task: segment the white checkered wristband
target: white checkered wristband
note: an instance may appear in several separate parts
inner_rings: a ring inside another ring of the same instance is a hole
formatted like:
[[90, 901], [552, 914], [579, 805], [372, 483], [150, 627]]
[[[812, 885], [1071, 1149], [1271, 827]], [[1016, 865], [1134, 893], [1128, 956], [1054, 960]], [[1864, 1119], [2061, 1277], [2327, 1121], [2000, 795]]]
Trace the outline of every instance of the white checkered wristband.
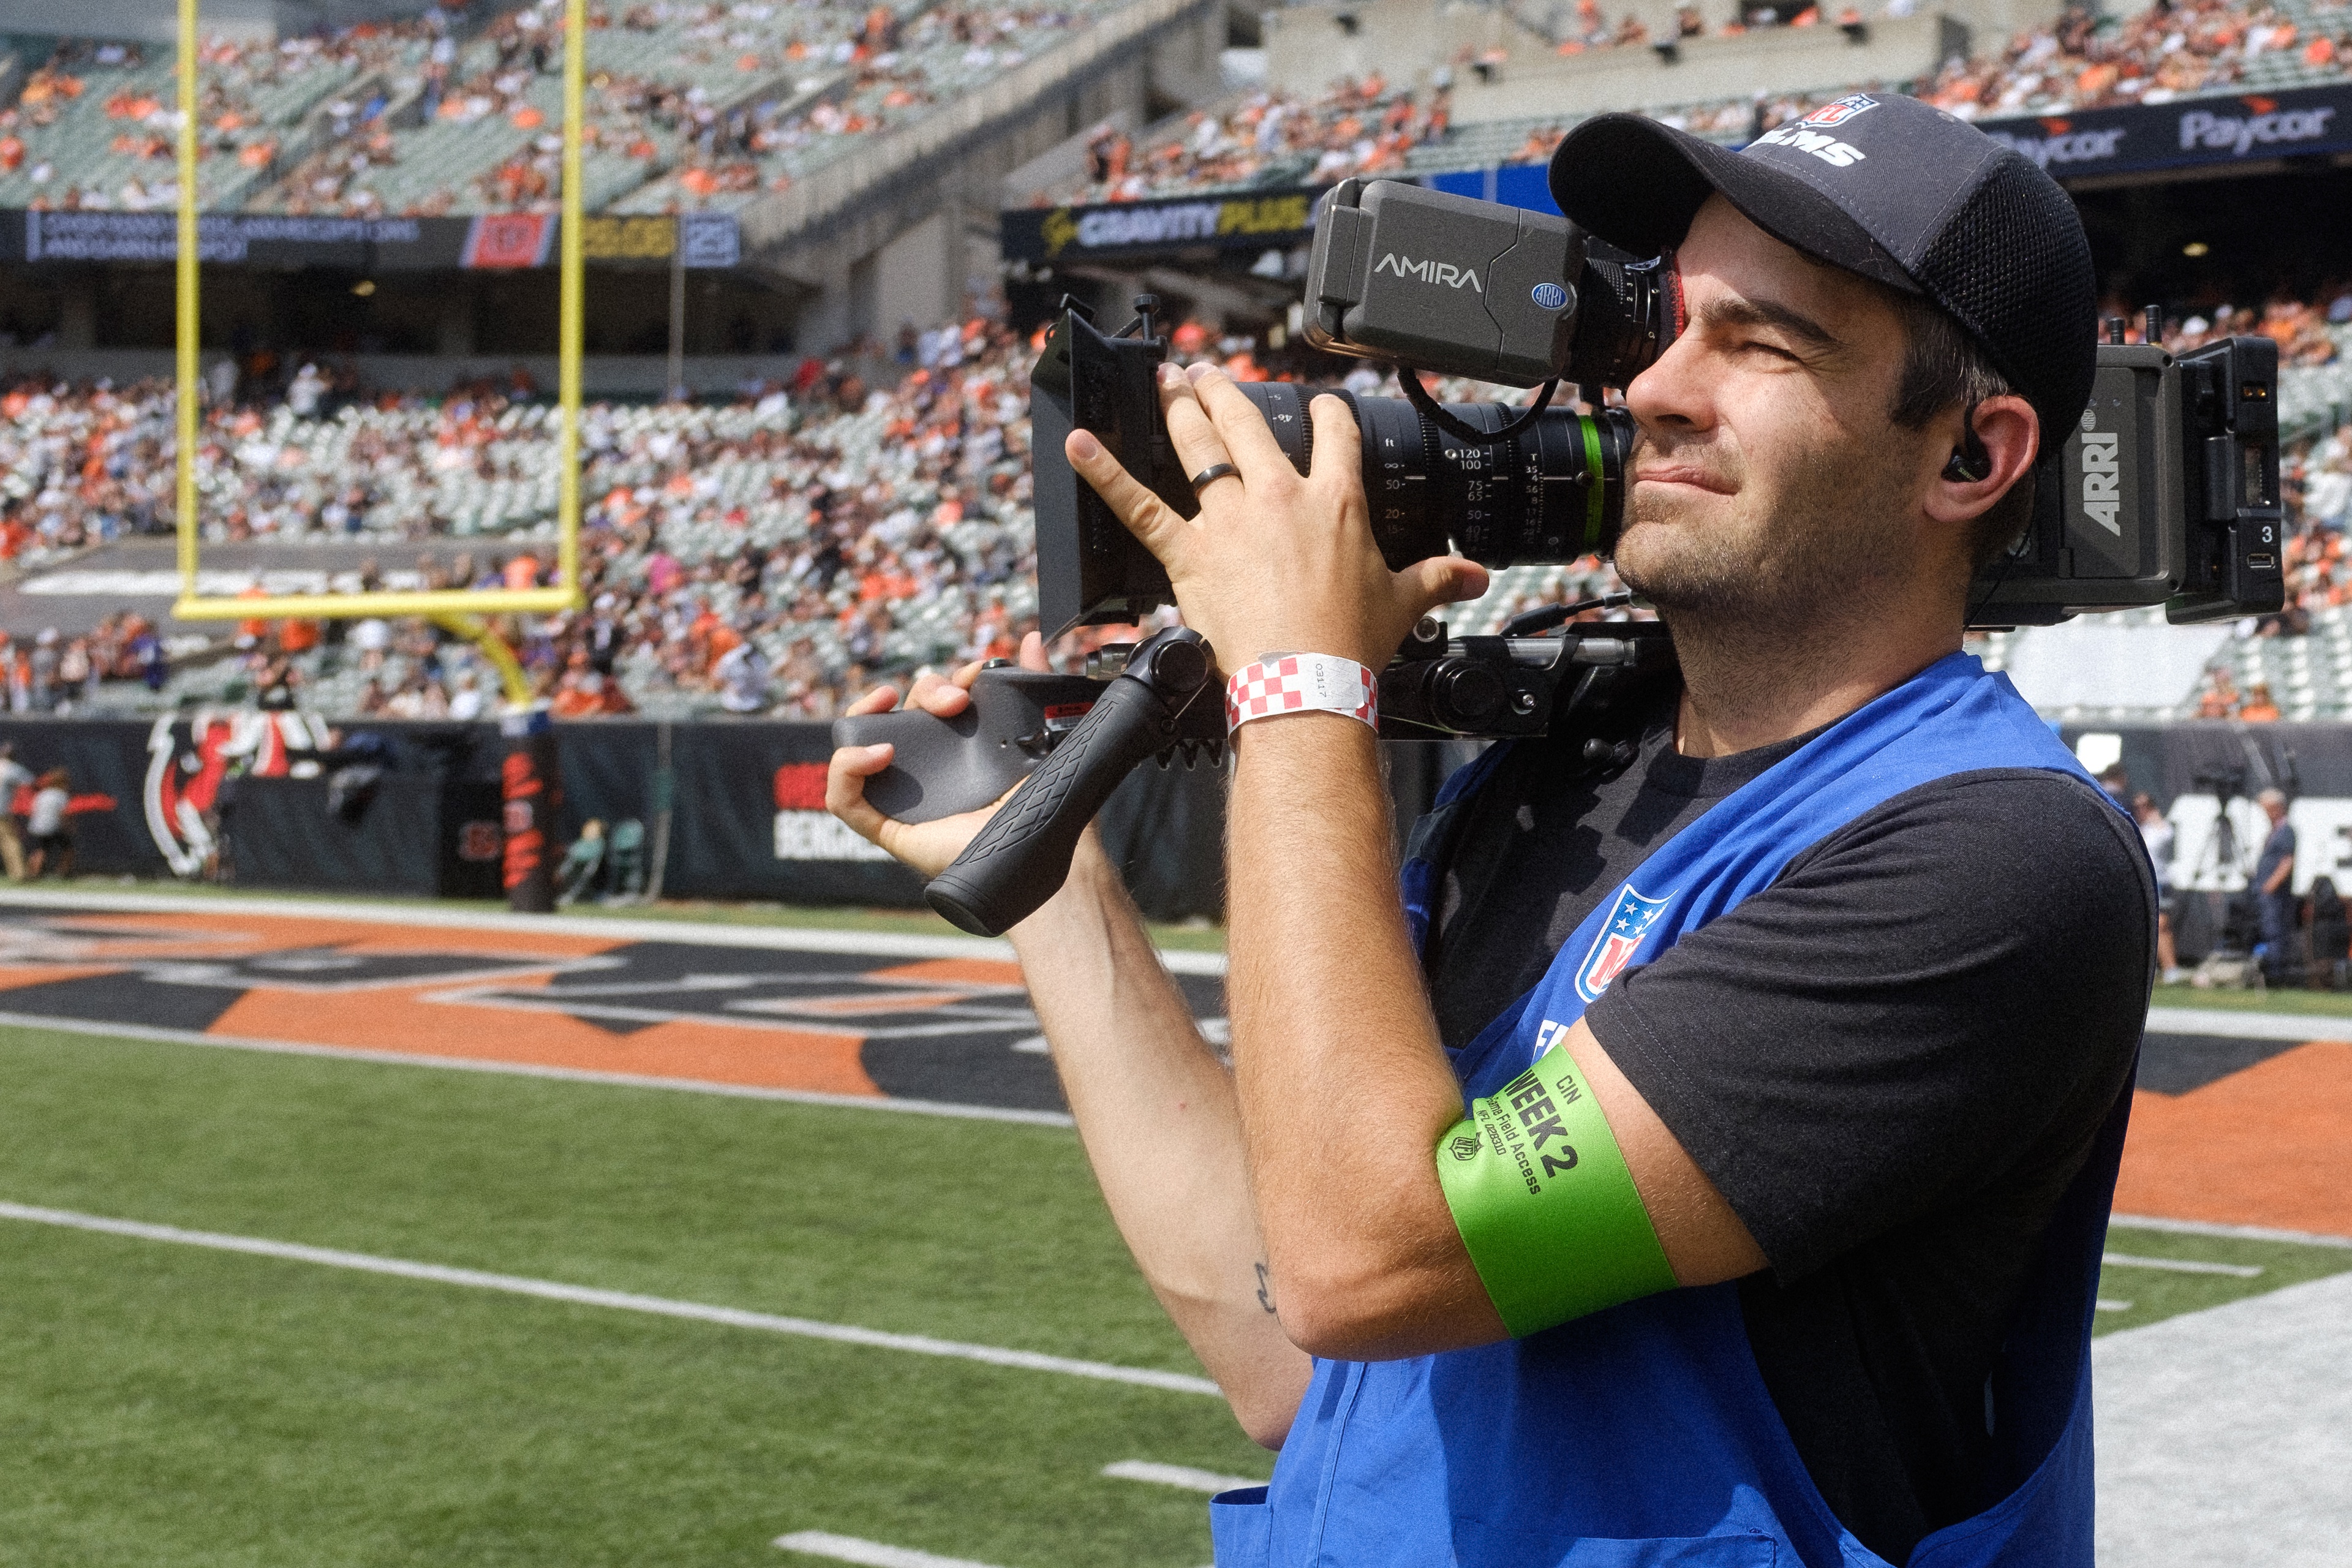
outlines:
[[1297, 712], [1328, 711], [1346, 714], [1377, 729], [1377, 678], [1374, 671], [1357, 662], [1334, 656], [1308, 653], [1272, 653], [1233, 675], [1226, 684], [1226, 706], [1229, 732], [1252, 720]]

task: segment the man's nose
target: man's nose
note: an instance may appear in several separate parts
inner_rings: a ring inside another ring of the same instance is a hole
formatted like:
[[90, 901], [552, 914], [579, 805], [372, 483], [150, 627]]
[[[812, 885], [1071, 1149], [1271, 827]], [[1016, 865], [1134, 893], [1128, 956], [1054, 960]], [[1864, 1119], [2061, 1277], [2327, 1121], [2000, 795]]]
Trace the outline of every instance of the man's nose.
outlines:
[[1687, 335], [1670, 344], [1658, 359], [1633, 378], [1625, 388], [1625, 406], [1643, 426], [1706, 429], [1715, 420], [1707, 378], [1701, 373], [1696, 343]]

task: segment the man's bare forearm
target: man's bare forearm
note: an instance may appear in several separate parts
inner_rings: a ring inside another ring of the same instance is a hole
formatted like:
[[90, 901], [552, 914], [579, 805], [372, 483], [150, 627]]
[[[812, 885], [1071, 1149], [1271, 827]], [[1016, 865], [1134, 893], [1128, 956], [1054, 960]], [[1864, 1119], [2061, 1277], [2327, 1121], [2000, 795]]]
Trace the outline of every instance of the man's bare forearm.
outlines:
[[1256, 1440], [1278, 1447], [1307, 1384], [1309, 1362], [1281, 1331], [1266, 1270], [1266, 1255], [1247, 1184], [1240, 1123], [1232, 1076], [1202, 1039], [1181, 994], [1162, 966], [1117, 874], [1090, 832], [1083, 841], [1063, 891], [1011, 932], [1073, 1113], [1112, 1216], [1152, 1289]]
[[[1318, 1353], [1374, 1356], [1411, 1353], [1500, 1337], [1503, 1329], [1469, 1265], [1437, 1181], [1433, 1151], [1462, 1112], [1461, 1093], [1442, 1049], [1396, 895], [1388, 801], [1372, 732], [1350, 717], [1311, 713], [1254, 723], [1236, 737], [1237, 763], [1229, 819], [1229, 918], [1234, 1050], [1252, 1175], [1294, 1335]], [[1389, 1325], [1367, 1338], [1364, 1322]]]

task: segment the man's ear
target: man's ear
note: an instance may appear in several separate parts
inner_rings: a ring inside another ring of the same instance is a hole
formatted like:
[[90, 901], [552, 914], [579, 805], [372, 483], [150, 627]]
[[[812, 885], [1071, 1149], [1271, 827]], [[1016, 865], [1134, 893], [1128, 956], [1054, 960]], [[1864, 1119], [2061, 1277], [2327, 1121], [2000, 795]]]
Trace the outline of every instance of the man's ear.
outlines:
[[1981, 400], [1971, 408], [1955, 409], [1936, 423], [1947, 438], [1939, 447], [1940, 465], [1923, 504], [1928, 519], [1937, 523], [1957, 525], [1969, 522], [1986, 511], [2030, 472], [2039, 450], [2039, 421], [2031, 405], [2012, 393]]

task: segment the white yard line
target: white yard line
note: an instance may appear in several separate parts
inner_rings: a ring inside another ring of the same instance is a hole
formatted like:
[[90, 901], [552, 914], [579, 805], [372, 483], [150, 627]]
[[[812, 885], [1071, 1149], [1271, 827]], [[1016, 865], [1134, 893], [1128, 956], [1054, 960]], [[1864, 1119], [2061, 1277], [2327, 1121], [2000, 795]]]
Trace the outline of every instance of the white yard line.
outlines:
[[2118, 1312], [2130, 1310], [2134, 1305], [2133, 1301], [2101, 1298], [2095, 1300], [2095, 1309], [2099, 1311]]
[[2157, 1005], [2149, 1010], [2146, 1028], [2148, 1033], [2215, 1036], [2241, 1038], [2338, 1042], [2352, 1041], [2352, 1017], [2247, 1012]]
[[2352, 1237], [2259, 1226], [2217, 1223], [2115, 1213], [2111, 1216], [2111, 1226], [2181, 1234], [2352, 1249]]
[[815, 1531], [793, 1532], [778, 1538], [772, 1544], [787, 1551], [861, 1565], [865, 1568], [991, 1568], [975, 1562]]
[[[250, 899], [144, 892], [112, 893], [11, 888], [0, 891], [0, 905], [26, 905], [86, 912], [202, 913], [229, 923], [238, 913], [446, 929], [546, 933], [694, 945], [916, 958], [978, 958], [1013, 961], [1013, 944], [1003, 940], [767, 926], [752, 927], [615, 917], [525, 915], [328, 900]], [[1227, 967], [1223, 953], [1164, 950], [1160, 955], [1171, 973], [1221, 976]]]
[[161, 1243], [181, 1245], [373, 1274], [858, 1345], [1198, 1394], [1217, 1395], [1221, 1391], [1208, 1379], [1151, 1369], [1136, 1368], [907, 1334], [353, 1252], [0, 1202], [0, 1218]]
[[1159, 1484], [1213, 1495], [1223, 1492], [1268, 1485], [1265, 1479], [1226, 1476], [1190, 1467], [1143, 1460], [1127, 1460], [1108, 1465], [1099, 1472], [1104, 1477]]
[[869, 1110], [889, 1111], [1062, 1127], [1074, 1125], [1067, 1112], [968, 1105], [898, 1098], [854, 1096], [471, 1058], [444, 1057], [319, 1045], [0, 1010], [0, 1026], [278, 1054], [687, 1092]]
[[2103, 1255], [2104, 1266], [2151, 1269], [2196, 1274], [2219, 1275], [2242, 1279], [2259, 1278], [2264, 1271], [2263, 1267], [2184, 1259], [2156, 1258], [2109, 1252]]

